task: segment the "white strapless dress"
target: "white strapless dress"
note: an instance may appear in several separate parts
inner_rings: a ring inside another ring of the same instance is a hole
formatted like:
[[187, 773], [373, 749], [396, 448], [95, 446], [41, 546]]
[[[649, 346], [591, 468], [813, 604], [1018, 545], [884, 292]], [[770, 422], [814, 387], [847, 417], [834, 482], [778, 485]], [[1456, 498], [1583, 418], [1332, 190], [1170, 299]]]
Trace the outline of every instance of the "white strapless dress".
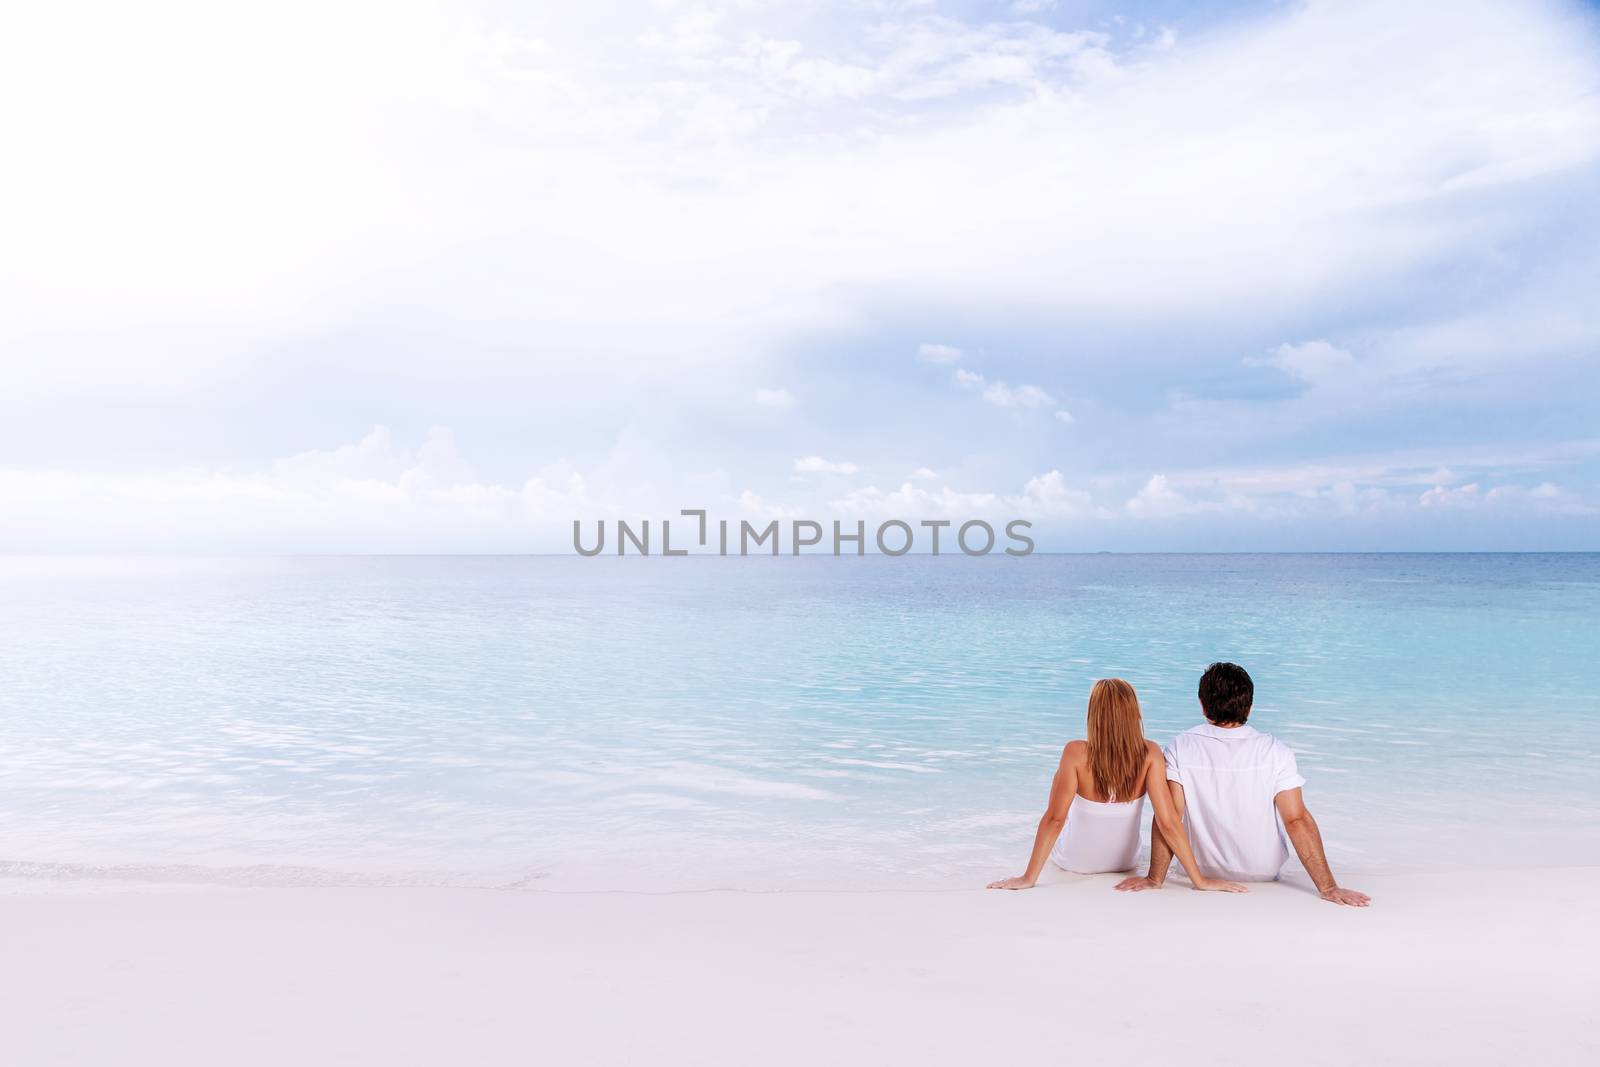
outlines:
[[1139, 851], [1141, 817], [1145, 798], [1123, 803], [1097, 802], [1079, 796], [1073, 799], [1064, 828], [1052, 851], [1051, 859], [1057, 866], [1070, 872], [1086, 874], [1127, 871], [1133, 867]]

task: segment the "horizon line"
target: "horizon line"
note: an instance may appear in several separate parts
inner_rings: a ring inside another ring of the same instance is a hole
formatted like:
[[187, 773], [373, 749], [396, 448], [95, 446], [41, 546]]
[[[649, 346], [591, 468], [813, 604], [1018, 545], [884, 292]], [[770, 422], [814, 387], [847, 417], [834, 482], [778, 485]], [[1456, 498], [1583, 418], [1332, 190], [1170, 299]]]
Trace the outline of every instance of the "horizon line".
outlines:
[[0, 559], [147, 558], [483, 558], [565, 558], [589, 560], [610, 559], [861, 559], [872, 558], [895, 559], [1000, 559], [1021, 560], [1036, 556], [1375, 556], [1574, 555], [1600, 555], [1600, 548], [1578, 549], [1304, 549], [1282, 550], [1114, 550], [1034, 551], [1023, 556], [1010, 556], [997, 552], [975, 555], [958, 552], [912, 552], [895, 555], [873, 552], [835, 554], [830, 552], [738, 553], [697, 552], [668, 556], [658, 553], [606, 553], [588, 557], [576, 552], [406, 552], [362, 551], [324, 552], [130, 551], [58, 551], [52, 552], [0, 551]]

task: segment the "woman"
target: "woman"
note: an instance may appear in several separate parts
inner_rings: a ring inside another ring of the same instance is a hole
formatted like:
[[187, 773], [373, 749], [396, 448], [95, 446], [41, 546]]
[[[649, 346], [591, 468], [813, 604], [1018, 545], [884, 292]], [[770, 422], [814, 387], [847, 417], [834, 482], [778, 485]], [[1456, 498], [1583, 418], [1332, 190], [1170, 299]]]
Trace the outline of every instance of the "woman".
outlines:
[[1138, 852], [1140, 819], [1144, 796], [1149, 795], [1155, 811], [1154, 829], [1168, 842], [1197, 890], [1248, 892], [1243, 884], [1205, 877], [1197, 868], [1186, 832], [1176, 814], [1167, 785], [1164, 757], [1158, 745], [1144, 738], [1138, 700], [1132, 685], [1121, 679], [1097, 680], [1089, 696], [1086, 740], [1074, 740], [1065, 747], [1054, 779], [1047, 810], [1041, 819], [1025, 874], [988, 884], [991, 889], [1027, 889], [1035, 885], [1047, 858], [1066, 871], [1090, 874], [1132, 869]]

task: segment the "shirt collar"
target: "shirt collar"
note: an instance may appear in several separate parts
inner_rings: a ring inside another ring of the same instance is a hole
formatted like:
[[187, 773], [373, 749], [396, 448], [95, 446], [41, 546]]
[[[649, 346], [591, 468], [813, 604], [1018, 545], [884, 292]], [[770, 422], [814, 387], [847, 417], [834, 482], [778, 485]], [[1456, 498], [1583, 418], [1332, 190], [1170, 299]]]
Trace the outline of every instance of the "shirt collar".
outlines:
[[1207, 736], [1216, 737], [1229, 740], [1240, 740], [1257, 735], [1257, 731], [1248, 724], [1230, 728], [1222, 727], [1206, 722], [1195, 727], [1190, 731]]

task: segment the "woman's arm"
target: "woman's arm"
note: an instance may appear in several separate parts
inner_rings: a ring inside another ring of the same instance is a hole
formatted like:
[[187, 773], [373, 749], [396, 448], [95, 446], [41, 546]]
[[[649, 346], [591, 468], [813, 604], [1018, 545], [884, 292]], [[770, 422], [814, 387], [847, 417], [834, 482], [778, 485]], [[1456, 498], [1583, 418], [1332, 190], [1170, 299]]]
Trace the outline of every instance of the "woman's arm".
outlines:
[[1186, 832], [1177, 814], [1168, 788], [1164, 760], [1157, 749], [1152, 745], [1152, 754], [1146, 764], [1146, 787], [1154, 809], [1153, 829], [1157, 831], [1178, 858], [1195, 889], [1239, 893], [1248, 892], [1248, 888], [1239, 883], [1207, 878], [1198, 869]]
[[989, 883], [989, 889], [1026, 889], [1034, 886], [1065, 823], [1070, 806], [1076, 792], [1076, 762], [1069, 758], [1070, 745], [1063, 752], [1060, 763], [1054, 777], [1047, 809], [1039, 822], [1031, 856], [1024, 875]]

